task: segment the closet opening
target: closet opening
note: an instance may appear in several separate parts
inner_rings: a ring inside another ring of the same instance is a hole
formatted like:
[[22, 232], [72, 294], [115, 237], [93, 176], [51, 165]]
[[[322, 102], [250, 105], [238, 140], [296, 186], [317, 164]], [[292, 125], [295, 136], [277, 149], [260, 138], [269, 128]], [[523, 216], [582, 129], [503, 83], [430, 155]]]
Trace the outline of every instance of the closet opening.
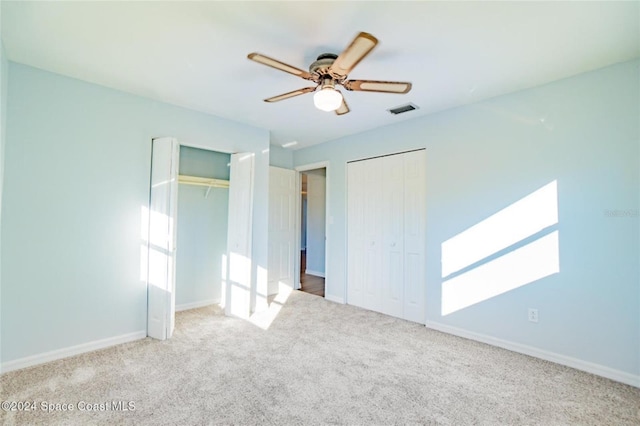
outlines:
[[175, 299], [175, 312], [221, 303], [227, 248], [227, 235], [229, 202], [230, 154], [223, 153], [185, 146], [180, 146], [178, 188]]
[[[248, 318], [251, 311], [252, 296], [259, 294], [252, 282], [252, 246], [251, 241], [253, 194], [254, 152], [242, 152], [229, 154], [187, 147], [182, 148], [183, 158], [180, 162], [180, 144], [176, 138], [166, 137], [152, 139], [149, 205], [141, 207], [141, 275], [147, 284], [147, 336], [164, 341], [172, 336], [175, 326], [176, 296], [176, 277], [179, 282], [178, 309], [187, 309], [218, 303], [224, 306], [225, 315]], [[196, 205], [202, 206], [212, 204], [205, 214]], [[178, 216], [178, 198], [182, 199], [181, 212]], [[184, 206], [185, 200], [192, 200], [195, 204]], [[191, 289], [185, 289], [181, 282], [185, 282]], [[178, 244], [178, 228], [180, 228], [180, 244]]]

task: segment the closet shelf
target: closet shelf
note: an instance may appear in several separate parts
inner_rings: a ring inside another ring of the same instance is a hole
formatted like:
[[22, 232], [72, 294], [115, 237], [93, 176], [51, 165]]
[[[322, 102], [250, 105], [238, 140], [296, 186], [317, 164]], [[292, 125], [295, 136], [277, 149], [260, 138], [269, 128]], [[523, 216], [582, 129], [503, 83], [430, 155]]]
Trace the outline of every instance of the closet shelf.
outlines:
[[182, 184], [194, 185], [207, 187], [224, 188], [229, 188], [229, 181], [227, 180], [216, 179], [191, 176], [183, 175], [178, 175], [178, 182]]

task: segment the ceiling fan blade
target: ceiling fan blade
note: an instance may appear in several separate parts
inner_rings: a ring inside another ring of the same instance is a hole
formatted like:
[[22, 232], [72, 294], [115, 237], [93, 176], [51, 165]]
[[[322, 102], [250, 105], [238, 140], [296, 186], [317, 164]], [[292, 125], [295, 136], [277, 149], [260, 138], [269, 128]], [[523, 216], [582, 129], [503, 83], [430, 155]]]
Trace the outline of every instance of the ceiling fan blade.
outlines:
[[316, 87], [308, 87], [300, 89], [294, 91], [283, 94], [269, 98], [264, 100], [266, 102], [276, 102], [293, 97], [301, 95], [307, 93], [312, 92], [316, 90]]
[[386, 93], [393, 93], [404, 94], [409, 92], [412, 88], [412, 84], [408, 82], [377, 81], [372, 80], [348, 80], [343, 83], [343, 85], [347, 90], [356, 91], [381, 92]]
[[314, 77], [310, 73], [300, 69], [276, 60], [258, 53], [252, 53], [248, 55], [248, 59], [271, 67], [300, 77], [309, 80], [314, 80]]
[[344, 77], [377, 45], [378, 41], [373, 35], [364, 32], [360, 32], [351, 43], [338, 57], [334, 62], [329, 69], [329, 72], [338, 76]]
[[336, 115], [343, 115], [349, 112], [350, 110], [344, 98], [344, 96], [342, 102], [342, 103], [339, 108], [335, 110]]

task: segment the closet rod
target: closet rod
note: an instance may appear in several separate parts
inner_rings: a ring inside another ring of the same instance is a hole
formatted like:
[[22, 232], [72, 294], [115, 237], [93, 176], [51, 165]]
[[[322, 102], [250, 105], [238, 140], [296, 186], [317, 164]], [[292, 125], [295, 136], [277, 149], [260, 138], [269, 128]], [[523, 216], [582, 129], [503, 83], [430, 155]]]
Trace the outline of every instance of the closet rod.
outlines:
[[179, 175], [178, 180], [179, 183], [193, 185], [209, 187], [224, 188], [229, 188], [229, 181], [227, 180], [216, 179], [191, 176], [183, 175]]

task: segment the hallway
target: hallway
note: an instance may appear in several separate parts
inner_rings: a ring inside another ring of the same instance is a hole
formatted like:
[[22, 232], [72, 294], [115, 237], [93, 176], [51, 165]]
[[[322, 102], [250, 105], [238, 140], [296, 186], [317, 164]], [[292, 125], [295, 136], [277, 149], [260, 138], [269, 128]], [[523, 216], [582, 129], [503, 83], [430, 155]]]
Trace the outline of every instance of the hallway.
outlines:
[[317, 276], [304, 273], [306, 269], [306, 251], [302, 250], [301, 255], [300, 280], [301, 286], [300, 290], [311, 294], [319, 296], [324, 297], [325, 293], [325, 278]]

